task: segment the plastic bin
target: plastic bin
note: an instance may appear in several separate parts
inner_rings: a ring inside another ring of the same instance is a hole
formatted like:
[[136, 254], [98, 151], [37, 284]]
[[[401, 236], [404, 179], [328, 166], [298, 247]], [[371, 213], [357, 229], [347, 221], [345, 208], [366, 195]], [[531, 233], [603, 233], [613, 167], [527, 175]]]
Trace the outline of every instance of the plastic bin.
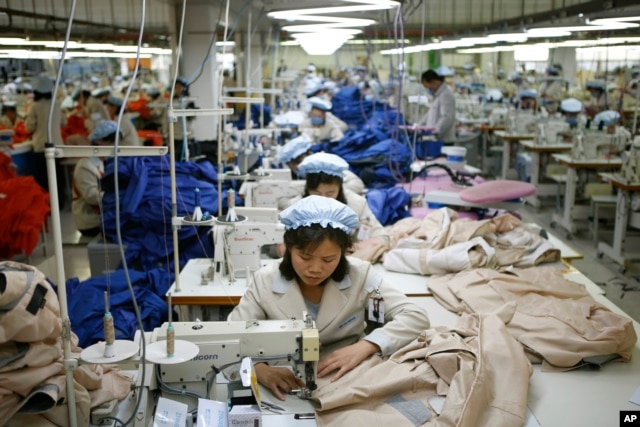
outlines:
[[[113, 272], [119, 268], [121, 264], [121, 258], [118, 244], [105, 242], [102, 238], [102, 236], [96, 236], [87, 246], [91, 275], [93, 277]], [[126, 245], [124, 249], [126, 253]]]
[[25, 143], [16, 144], [11, 150], [11, 155], [12, 161], [17, 167], [17, 171], [18, 175], [22, 176], [35, 175], [35, 155], [34, 155], [31, 142], [23, 142]]

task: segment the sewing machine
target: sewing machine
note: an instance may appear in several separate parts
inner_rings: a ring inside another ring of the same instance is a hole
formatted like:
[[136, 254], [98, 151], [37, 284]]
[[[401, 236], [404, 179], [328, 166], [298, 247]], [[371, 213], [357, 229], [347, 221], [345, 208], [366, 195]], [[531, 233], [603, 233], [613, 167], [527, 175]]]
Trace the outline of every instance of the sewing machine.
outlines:
[[551, 119], [537, 124], [536, 143], [539, 145], [552, 145], [558, 143], [559, 135], [570, 133], [570, 125], [563, 119]]
[[492, 127], [499, 127], [506, 126], [509, 112], [508, 108], [498, 107], [500, 108], [495, 108], [490, 112], [489, 117], [489, 125]]
[[629, 183], [640, 183], [640, 156], [639, 152], [640, 148], [640, 136], [636, 136], [633, 143], [628, 151], [623, 151], [622, 156], [623, 164], [620, 172], [620, 176]]
[[509, 114], [507, 121], [507, 133], [512, 134], [520, 135], [529, 134], [535, 133], [536, 129], [537, 122], [537, 118], [532, 112], [528, 111], [521, 111], [517, 110], [514, 112]]
[[246, 182], [241, 189], [241, 194], [244, 194], [245, 200], [245, 205], [249, 207], [277, 207], [280, 199], [290, 199], [300, 195], [303, 193], [305, 182], [304, 180], [278, 180], [264, 179], [256, 182]]
[[284, 226], [277, 222], [262, 222], [250, 221], [246, 220], [228, 221], [223, 218], [218, 218], [213, 228], [214, 256], [209, 274], [202, 277], [202, 282], [216, 281], [216, 275], [228, 276], [230, 281], [234, 281], [235, 277], [248, 277], [251, 272], [258, 270], [261, 266], [261, 248], [265, 245], [283, 243]]
[[485, 117], [484, 112], [484, 105], [475, 98], [457, 98], [456, 101], [456, 108], [459, 114], [466, 117], [473, 118], [478, 118]]
[[[141, 406], [135, 418], [135, 427], [148, 427], [154, 412], [154, 400], [149, 393], [156, 390], [166, 392], [169, 386], [174, 390], [188, 391], [214, 400], [225, 401], [239, 381], [240, 362], [246, 357], [251, 357], [253, 362], [267, 360], [291, 367], [295, 375], [304, 380], [305, 386], [296, 393], [300, 399], [309, 399], [317, 386], [317, 365], [320, 355], [319, 334], [314, 321], [304, 313], [303, 319], [212, 322], [173, 322], [176, 342], [176, 352], [180, 350], [180, 340], [196, 344], [199, 348], [198, 355], [182, 363], [156, 365], [151, 363], [147, 364], [144, 384], [141, 393]], [[161, 341], [166, 341], [167, 331], [167, 323], [149, 333], [145, 333], [147, 347]], [[217, 372], [222, 372], [229, 384], [216, 384], [216, 376]], [[182, 400], [188, 396], [181, 397], [174, 392], [168, 395], [171, 399]], [[142, 364], [138, 371], [138, 378], [141, 377]]]
[[574, 145], [571, 152], [572, 158], [576, 160], [586, 160], [602, 158], [605, 155], [616, 151], [620, 148], [619, 144], [620, 138], [616, 137], [616, 135], [598, 131], [585, 131], [587, 132], [577, 134], [574, 139]]

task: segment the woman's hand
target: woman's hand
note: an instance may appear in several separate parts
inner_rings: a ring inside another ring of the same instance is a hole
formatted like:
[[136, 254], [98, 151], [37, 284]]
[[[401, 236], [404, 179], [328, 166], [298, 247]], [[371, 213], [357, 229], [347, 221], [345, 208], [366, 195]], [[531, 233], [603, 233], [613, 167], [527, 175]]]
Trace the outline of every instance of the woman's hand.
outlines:
[[254, 366], [259, 383], [270, 389], [273, 394], [280, 400], [285, 400], [281, 390], [288, 394], [291, 390], [306, 386], [301, 379], [296, 377], [290, 369], [282, 367], [272, 367], [264, 363], [259, 363]]
[[381, 350], [377, 345], [365, 340], [362, 340], [354, 344], [342, 348], [333, 352], [318, 363], [318, 377], [322, 378], [337, 370], [339, 371], [331, 378], [331, 382], [336, 381], [372, 354]]

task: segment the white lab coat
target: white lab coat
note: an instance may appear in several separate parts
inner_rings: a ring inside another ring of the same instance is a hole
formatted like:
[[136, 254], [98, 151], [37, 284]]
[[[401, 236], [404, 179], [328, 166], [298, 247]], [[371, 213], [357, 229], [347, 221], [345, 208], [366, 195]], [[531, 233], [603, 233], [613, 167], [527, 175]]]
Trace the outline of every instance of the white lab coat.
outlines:
[[[374, 272], [370, 263], [349, 257], [349, 273], [340, 283], [330, 279], [324, 286], [324, 291], [316, 320], [316, 326], [319, 332], [322, 352], [326, 354], [332, 350], [353, 344], [363, 338], [378, 345], [384, 357], [389, 355], [415, 339], [421, 331], [429, 327], [429, 319], [425, 311], [388, 283], [378, 274]], [[283, 278], [278, 268], [281, 262], [275, 262], [256, 271], [250, 286], [239, 303], [227, 318], [231, 321], [246, 320], [282, 320], [294, 318], [301, 319], [303, 314], [307, 309], [304, 298], [295, 279], [290, 281]], [[365, 318], [370, 296], [374, 295], [377, 288], [384, 301], [384, 325], [365, 336]]]
[[456, 138], [455, 129], [456, 122], [455, 117], [456, 112], [455, 99], [453, 93], [447, 84], [443, 83], [434, 94], [433, 101], [426, 115], [422, 121], [428, 127], [432, 127], [439, 140], [446, 142], [454, 142]]
[[327, 111], [324, 125], [317, 127], [312, 125], [310, 119], [306, 118], [300, 125], [299, 128], [302, 133], [310, 137], [313, 141], [317, 143], [329, 140], [329, 141], [334, 142], [338, 141], [344, 137], [344, 133], [348, 128], [347, 124], [329, 112]]

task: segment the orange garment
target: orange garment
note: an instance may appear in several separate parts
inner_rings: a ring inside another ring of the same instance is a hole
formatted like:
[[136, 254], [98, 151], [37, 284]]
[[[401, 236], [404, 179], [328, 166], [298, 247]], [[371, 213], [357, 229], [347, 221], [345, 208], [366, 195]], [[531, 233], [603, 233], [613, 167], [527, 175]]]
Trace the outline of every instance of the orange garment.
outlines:
[[66, 142], [68, 137], [72, 135], [82, 135], [86, 136], [89, 135], [89, 132], [85, 126], [85, 118], [75, 114], [67, 117], [67, 124], [61, 129], [62, 133], [62, 139]]
[[148, 104], [146, 98], [142, 97], [135, 101], [130, 101], [126, 104], [129, 111], [135, 112], [139, 113], [140, 117], [144, 120], [151, 120], [152, 116], [147, 104]]
[[14, 127], [14, 131], [13, 140], [14, 143], [20, 143], [25, 141], [30, 138], [30, 134], [26, 128], [24, 121], [20, 120], [19, 120]]
[[9, 179], [18, 177], [15, 169], [11, 166], [12, 162], [12, 159], [4, 153], [0, 152], [0, 182]]
[[41, 230], [50, 211], [49, 200], [49, 194], [37, 184], [33, 176], [21, 177], [15, 177], [15, 171], [10, 170], [10, 162], [6, 164], [6, 158], [0, 164], [1, 169], [0, 178], [6, 178], [0, 180], [0, 222], [2, 229], [0, 233], [0, 258], [10, 258], [18, 254], [25, 254], [30, 256], [38, 243]]

